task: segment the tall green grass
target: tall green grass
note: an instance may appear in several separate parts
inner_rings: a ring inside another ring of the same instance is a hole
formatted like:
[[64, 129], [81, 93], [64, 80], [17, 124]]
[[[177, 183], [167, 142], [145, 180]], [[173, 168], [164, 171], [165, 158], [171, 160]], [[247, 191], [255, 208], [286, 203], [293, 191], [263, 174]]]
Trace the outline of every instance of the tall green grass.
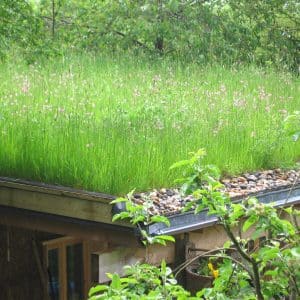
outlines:
[[217, 164], [225, 174], [258, 169], [292, 165], [300, 156], [300, 145], [293, 144], [282, 132], [282, 123], [287, 113], [300, 108], [300, 79], [289, 74], [249, 67], [227, 69], [220, 66], [201, 67], [193, 64], [183, 64], [161, 60], [152, 61], [136, 57], [94, 57], [83, 55], [30, 66], [8, 63], [0, 67], [0, 175], [41, 181], [118, 194], [126, 192], [133, 188], [144, 190], [155, 187], [170, 186], [178, 175], [169, 171], [169, 166], [176, 161], [185, 158], [189, 152], [204, 146], [208, 151], [207, 162]]

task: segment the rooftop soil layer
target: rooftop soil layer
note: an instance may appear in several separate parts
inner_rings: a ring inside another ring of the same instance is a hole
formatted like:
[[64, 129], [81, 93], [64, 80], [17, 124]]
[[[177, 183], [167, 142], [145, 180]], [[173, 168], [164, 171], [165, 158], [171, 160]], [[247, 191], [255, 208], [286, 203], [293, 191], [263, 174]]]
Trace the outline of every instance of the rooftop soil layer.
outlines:
[[[222, 178], [221, 181], [224, 186], [223, 191], [228, 194], [228, 196], [234, 199], [255, 195], [260, 193], [283, 188], [291, 187], [296, 184], [300, 183], [300, 170], [289, 170], [276, 169], [272, 170], [268, 170], [250, 173], [245, 173], [239, 176]], [[186, 203], [193, 199], [192, 195], [186, 196], [181, 195], [180, 190], [177, 188], [170, 189], [162, 188], [143, 193], [135, 194], [134, 198], [136, 203], [139, 204], [143, 203], [145, 198], [147, 198], [153, 201], [153, 213], [156, 214], [172, 215], [180, 212]]]

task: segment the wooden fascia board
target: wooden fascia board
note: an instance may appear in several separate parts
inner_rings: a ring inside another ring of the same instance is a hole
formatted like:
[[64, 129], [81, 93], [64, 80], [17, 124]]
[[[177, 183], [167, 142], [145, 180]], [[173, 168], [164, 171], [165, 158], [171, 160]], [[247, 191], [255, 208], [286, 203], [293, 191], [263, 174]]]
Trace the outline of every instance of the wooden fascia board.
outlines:
[[[109, 203], [116, 197], [99, 193], [89, 192], [57, 186], [50, 185], [3, 178], [0, 177], [0, 205], [40, 212], [45, 213], [62, 216], [104, 223], [108, 224], [112, 224], [112, 207]], [[123, 222], [113, 224], [127, 227], [131, 227], [129, 223]]]

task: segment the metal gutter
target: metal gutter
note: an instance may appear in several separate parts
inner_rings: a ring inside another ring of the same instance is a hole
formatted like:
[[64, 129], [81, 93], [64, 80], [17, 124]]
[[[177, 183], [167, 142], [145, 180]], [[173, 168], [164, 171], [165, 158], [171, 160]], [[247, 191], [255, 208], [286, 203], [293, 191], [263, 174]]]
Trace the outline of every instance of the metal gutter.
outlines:
[[[147, 229], [148, 233], [152, 235], [174, 235], [195, 230], [207, 227], [216, 224], [218, 220], [216, 216], [212, 215], [207, 215], [207, 210], [203, 210], [203, 211], [195, 215], [193, 211], [169, 216], [170, 223], [170, 227], [168, 227], [162, 223], [158, 223], [148, 226]], [[292, 188], [288, 188], [267, 192], [262, 192], [254, 196], [262, 203], [274, 203], [275, 207], [288, 206], [298, 204], [300, 204], [300, 183]], [[240, 198], [232, 202], [241, 202], [243, 198]]]

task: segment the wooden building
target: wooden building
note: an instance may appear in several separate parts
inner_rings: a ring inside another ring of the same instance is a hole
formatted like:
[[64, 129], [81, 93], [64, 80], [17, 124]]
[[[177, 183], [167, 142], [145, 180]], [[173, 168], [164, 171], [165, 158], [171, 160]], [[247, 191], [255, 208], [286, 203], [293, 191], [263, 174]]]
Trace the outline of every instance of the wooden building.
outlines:
[[[122, 266], [144, 260], [145, 252], [134, 227], [125, 222], [112, 223], [113, 208], [110, 204], [114, 197], [103, 194], [44, 184], [4, 178], [0, 179], [0, 299], [13, 300], [21, 299], [26, 300], [44, 299], [63, 300], [79, 300], [86, 299], [89, 288], [96, 283], [107, 281], [106, 272], [122, 272]], [[146, 229], [152, 234], [169, 234], [175, 236], [176, 244], [169, 244], [165, 247], [159, 246], [154, 246], [150, 248], [149, 258], [152, 263], [159, 263], [163, 258], [170, 264], [178, 264], [185, 260], [187, 246], [210, 249], [221, 246], [227, 238], [225, 234], [217, 224], [215, 216], [207, 216], [205, 211], [197, 215], [190, 213], [178, 214], [170, 217], [171, 226], [167, 227], [162, 224], [151, 225]], [[292, 204], [299, 205], [300, 201], [300, 186], [296, 186], [293, 190], [284, 189], [258, 195], [259, 200], [266, 203], [274, 202], [279, 206]]]

